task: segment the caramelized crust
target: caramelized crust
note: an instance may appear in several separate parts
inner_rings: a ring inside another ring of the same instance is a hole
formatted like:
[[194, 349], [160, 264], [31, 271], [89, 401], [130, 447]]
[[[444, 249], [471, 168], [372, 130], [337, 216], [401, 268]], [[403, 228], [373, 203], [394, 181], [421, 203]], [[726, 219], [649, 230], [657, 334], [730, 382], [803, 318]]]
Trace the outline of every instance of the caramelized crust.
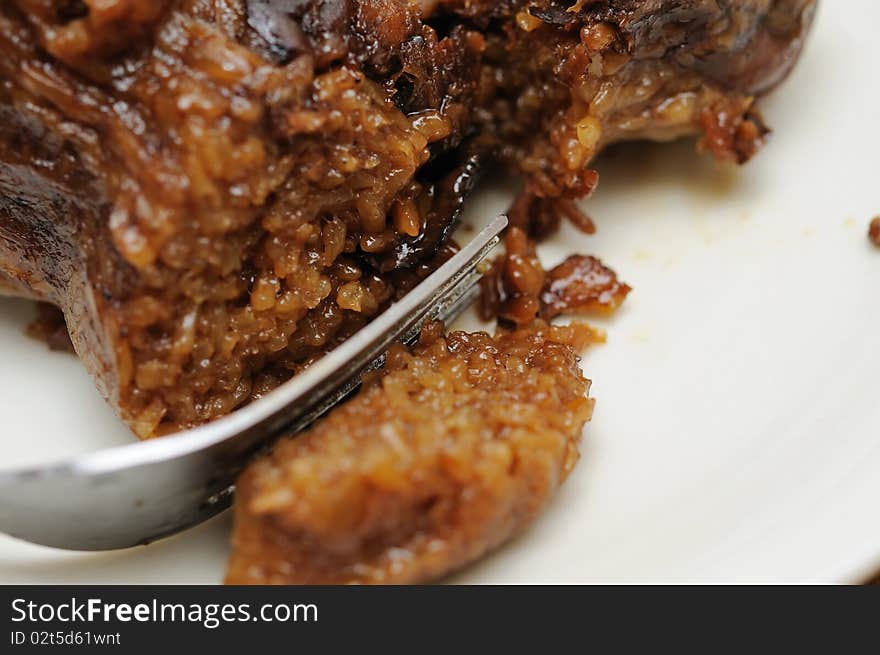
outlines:
[[453, 333], [443, 338], [441, 326], [428, 327], [411, 353], [401, 347], [390, 352], [385, 370], [366, 382], [359, 395], [303, 435], [279, 443], [272, 454], [253, 464], [237, 483], [233, 551], [226, 582], [240, 584], [413, 583], [433, 579], [474, 560], [525, 528], [545, 505], [576, 464], [581, 433], [592, 412], [589, 383], [580, 373], [575, 352], [597, 337], [586, 326], [538, 326], [498, 335]]

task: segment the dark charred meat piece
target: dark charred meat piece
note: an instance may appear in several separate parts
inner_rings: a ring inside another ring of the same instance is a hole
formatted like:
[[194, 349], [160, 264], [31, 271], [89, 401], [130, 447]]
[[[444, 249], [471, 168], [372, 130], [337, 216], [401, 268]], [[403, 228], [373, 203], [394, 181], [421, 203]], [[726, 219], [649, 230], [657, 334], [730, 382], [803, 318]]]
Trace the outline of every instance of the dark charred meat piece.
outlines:
[[[781, 80], [796, 60], [816, 3], [809, 0], [629, 0], [564, 2], [560, 0], [165, 0], [8, 0], [0, 4], [0, 289], [53, 303], [63, 310], [74, 346], [106, 396], [141, 438], [207, 422], [268, 391], [351, 334], [440, 261], [472, 171], [443, 165], [479, 152], [523, 177], [528, 197], [552, 203], [588, 195], [597, 181], [589, 162], [603, 146], [617, 141], [705, 132], [705, 147], [717, 156], [743, 162], [761, 141], [765, 131], [754, 113], [754, 98]], [[531, 299], [506, 309], [517, 323], [538, 313]]]
[[575, 466], [583, 426], [591, 418], [593, 402], [588, 396], [590, 383], [580, 374], [575, 353], [594, 338], [586, 326], [553, 327], [541, 325], [492, 337], [484, 333], [442, 335], [442, 325], [425, 330], [418, 345], [411, 353], [399, 346], [389, 354], [385, 370], [368, 381], [358, 395], [303, 435], [281, 442], [270, 455], [254, 463], [238, 481], [232, 554], [226, 582], [237, 584], [415, 583], [433, 579], [471, 562], [524, 529], [542, 509]]
[[869, 238], [875, 246], [880, 247], [880, 216], [874, 218], [871, 222], [869, 226]]

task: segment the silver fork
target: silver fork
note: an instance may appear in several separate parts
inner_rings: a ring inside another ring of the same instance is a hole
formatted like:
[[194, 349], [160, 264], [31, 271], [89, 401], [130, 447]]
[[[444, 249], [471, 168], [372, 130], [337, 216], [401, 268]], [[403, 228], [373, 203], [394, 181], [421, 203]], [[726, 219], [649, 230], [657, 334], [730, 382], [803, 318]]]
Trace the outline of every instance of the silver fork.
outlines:
[[111, 550], [142, 544], [182, 531], [215, 515], [230, 504], [236, 476], [252, 456], [282, 434], [296, 434], [352, 392], [365, 373], [381, 365], [386, 350], [394, 341], [412, 342], [425, 322], [434, 319], [452, 320], [474, 298], [479, 273], [476, 266], [497, 243], [508, 219], [500, 215], [447, 262], [355, 335], [271, 393], [224, 418], [178, 434], [96, 452], [48, 466], [0, 472], [0, 531], [34, 543], [72, 550]]

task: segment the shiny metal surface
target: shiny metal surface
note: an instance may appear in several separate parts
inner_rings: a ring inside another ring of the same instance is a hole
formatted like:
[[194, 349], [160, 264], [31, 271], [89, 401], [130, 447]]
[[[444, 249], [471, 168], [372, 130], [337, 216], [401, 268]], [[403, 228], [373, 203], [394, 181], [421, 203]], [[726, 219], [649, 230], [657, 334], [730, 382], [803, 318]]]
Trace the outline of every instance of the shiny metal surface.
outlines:
[[72, 550], [111, 550], [147, 543], [202, 522], [229, 506], [235, 478], [250, 457], [282, 434], [297, 433], [357, 387], [363, 374], [381, 364], [385, 351], [393, 342], [413, 340], [424, 322], [437, 318], [451, 320], [476, 294], [477, 265], [495, 245], [508, 220], [501, 215], [424, 281], [359, 332], [298, 375], [268, 395], [217, 421], [179, 434], [92, 453], [51, 465], [0, 473], [0, 531], [30, 542]]

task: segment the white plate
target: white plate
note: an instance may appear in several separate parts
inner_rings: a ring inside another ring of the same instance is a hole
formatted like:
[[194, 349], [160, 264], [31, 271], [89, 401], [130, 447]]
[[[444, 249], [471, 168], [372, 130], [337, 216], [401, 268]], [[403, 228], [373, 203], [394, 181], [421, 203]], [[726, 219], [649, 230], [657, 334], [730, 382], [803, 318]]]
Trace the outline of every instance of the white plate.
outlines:
[[[610, 340], [583, 360], [599, 404], [584, 441], [584, 458], [547, 512], [525, 536], [454, 577], [454, 581], [479, 583], [612, 582], [856, 582], [880, 568], [880, 315], [880, 250], [872, 249], [865, 235], [870, 217], [880, 212], [880, 81], [878, 77], [880, 5], [868, 0], [840, 0], [821, 5], [817, 28], [800, 65], [788, 83], [762, 105], [769, 124], [777, 130], [765, 150], [742, 171], [722, 170], [693, 154], [692, 144], [632, 148], [602, 163], [600, 189], [586, 205], [601, 229], [594, 238], [566, 229], [542, 250], [548, 264], [575, 250], [598, 254], [636, 288], [622, 311], [607, 324]], [[124, 442], [131, 438], [99, 398], [76, 359], [50, 351], [20, 335], [30, 313], [27, 303], [3, 300], [0, 306], [2, 465], [8, 467]], [[186, 534], [146, 547], [108, 554], [64, 553], [0, 537], [0, 583], [212, 583], [221, 581], [228, 549], [230, 517], [223, 516]], [[472, 213], [482, 216], [505, 205], [506, 196], [487, 192]]]

